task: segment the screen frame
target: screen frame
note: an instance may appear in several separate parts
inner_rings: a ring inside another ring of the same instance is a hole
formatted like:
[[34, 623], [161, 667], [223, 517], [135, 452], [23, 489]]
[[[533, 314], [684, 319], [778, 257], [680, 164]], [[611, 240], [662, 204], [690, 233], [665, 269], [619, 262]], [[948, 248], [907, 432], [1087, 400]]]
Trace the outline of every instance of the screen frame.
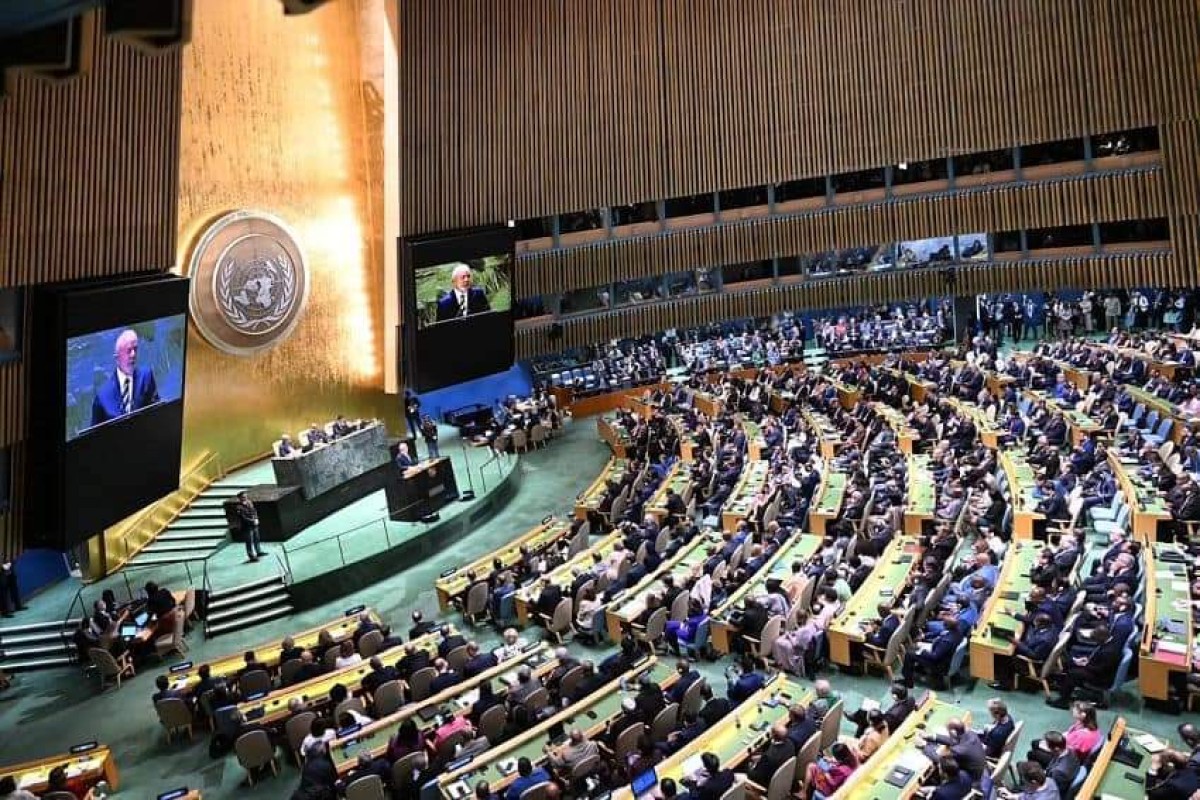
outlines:
[[[499, 373], [515, 364], [515, 310], [519, 287], [519, 279], [515, 228], [497, 224], [400, 238], [397, 240], [402, 312], [400, 365], [405, 384], [418, 392], [426, 392]], [[417, 269], [507, 253], [509, 260], [510, 307], [506, 310], [476, 315], [460, 322], [445, 322], [423, 327], [417, 325], [416, 275]], [[458, 352], [459, 360], [422, 359], [422, 354]], [[461, 348], [467, 340], [487, 342], [487, 347]]]
[[[63, 550], [75, 546], [178, 488], [181, 469], [184, 412], [187, 394], [188, 304], [190, 280], [171, 273], [158, 271], [119, 278], [37, 286], [32, 307], [30, 387], [30, 478], [25, 489], [26, 503], [25, 545]], [[123, 325], [134, 324], [180, 314], [185, 316], [180, 398], [161, 403], [66, 440], [66, 340]], [[124, 475], [135, 474], [136, 480], [98, 471], [97, 465], [121, 452]]]

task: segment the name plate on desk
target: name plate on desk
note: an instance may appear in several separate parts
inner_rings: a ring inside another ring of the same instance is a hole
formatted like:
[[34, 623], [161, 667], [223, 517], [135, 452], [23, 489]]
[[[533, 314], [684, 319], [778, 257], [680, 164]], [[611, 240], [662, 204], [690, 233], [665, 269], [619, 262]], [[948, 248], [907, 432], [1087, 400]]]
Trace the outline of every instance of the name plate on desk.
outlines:
[[271, 459], [278, 486], [298, 486], [305, 498], [310, 499], [344, 484], [388, 462], [390, 458], [386, 431], [383, 425], [377, 423], [293, 457]]

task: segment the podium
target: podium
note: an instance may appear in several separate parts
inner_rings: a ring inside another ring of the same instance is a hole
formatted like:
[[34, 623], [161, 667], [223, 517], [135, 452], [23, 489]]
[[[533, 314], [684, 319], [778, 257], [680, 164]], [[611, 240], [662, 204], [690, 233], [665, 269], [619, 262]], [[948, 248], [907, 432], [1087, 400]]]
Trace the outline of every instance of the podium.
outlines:
[[390, 519], [396, 521], [417, 521], [435, 512], [459, 497], [452, 461], [449, 457], [438, 457], [405, 469], [393, 468], [385, 485], [385, 489]]

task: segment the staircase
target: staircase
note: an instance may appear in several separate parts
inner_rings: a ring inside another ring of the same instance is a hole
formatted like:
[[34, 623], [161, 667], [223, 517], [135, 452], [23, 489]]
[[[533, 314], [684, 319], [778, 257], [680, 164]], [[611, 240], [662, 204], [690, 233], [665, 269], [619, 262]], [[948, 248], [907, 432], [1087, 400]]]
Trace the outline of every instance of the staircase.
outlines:
[[61, 620], [0, 627], [0, 670], [11, 673], [69, 666], [73, 662], [74, 646], [71, 640], [80, 620], [74, 619], [65, 623]]
[[210, 593], [205, 624], [205, 636], [212, 637], [238, 630], [291, 614], [294, 609], [283, 574], [276, 575], [256, 580], [230, 588]]
[[228, 529], [223, 506], [225, 502], [234, 498], [238, 492], [251, 487], [247, 484], [223, 480], [212, 484], [193, 500], [155, 539], [128, 562], [129, 566], [159, 565], [204, 559], [223, 546], [227, 541]]

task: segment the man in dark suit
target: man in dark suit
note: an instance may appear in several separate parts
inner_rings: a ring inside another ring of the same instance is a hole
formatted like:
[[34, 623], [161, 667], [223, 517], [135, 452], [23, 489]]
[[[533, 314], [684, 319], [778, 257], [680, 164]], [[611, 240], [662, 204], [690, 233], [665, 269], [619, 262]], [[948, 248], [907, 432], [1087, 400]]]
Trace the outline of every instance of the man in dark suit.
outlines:
[[438, 673], [432, 680], [429, 687], [430, 695], [435, 695], [461, 682], [462, 678], [458, 673], [451, 669], [448, 663], [443, 658], [437, 658], [433, 664]]
[[719, 800], [733, 785], [735, 778], [733, 771], [721, 768], [719, 757], [709, 751], [701, 755], [701, 759], [704, 770], [709, 776], [703, 783], [697, 786], [690, 785], [690, 779], [684, 779], [685, 786], [689, 784], [690, 796], [696, 800]]
[[782, 720], [772, 726], [768, 744], [748, 771], [748, 776], [750, 780], [762, 787], [768, 787], [776, 770], [796, 754], [796, 746], [788, 737], [788, 727]]
[[449, 653], [457, 648], [468, 644], [465, 638], [460, 634], [448, 629], [443, 632], [442, 638], [438, 645], [438, 655], [445, 658]]
[[1075, 688], [1080, 685], [1108, 686], [1112, 681], [1123, 655], [1124, 642], [1111, 635], [1107, 625], [1102, 623], [1094, 629], [1093, 640], [1101, 643], [1089, 655], [1073, 657], [1061, 678], [1058, 698], [1048, 699], [1046, 704], [1065, 709], [1069, 707], [1072, 694]]
[[417, 461], [410, 453], [407, 443], [401, 442], [398, 446], [397, 453], [394, 460], [395, 465], [402, 470], [416, 465]]
[[371, 672], [362, 678], [362, 687], [369, 694], [374, 694], [378, 687], [386, 683], [400, 678], [399, 672], [393, 667], [384, 665], [378, 656], [373, 656], [370, 660]]
[[147, 367], [137, 368], [138, 336], [134, 330], [124, 330], [117, 338], [114, 354], [116, 366], [97, 390], [93, 401], [91, 425], [95, 426], [159, 402], [159, 396], [152, 370]]
[[701, 690], [701, 696], [705, 703], [700, 712], [700, 717], [709, 728], [714, 725], [721, 719], [730, 713], [733, 707], [731, 702], [728, 698], [721, 696], [716, 696], [706, 681]]
[[680, 678], [667, 691], [667, 698], [674, 703], [681, 703], [685, 694], [692, 685], [701, 678], [698, 672], [692, 668], [691, 662], [686, 659], [680, 659], [675, 666]]
[[451, 277], [453, 288], [447, 292], [438, 300], [436, 321], [440, 322], [453, 319], [490, 311], [490, 305], [484, 290], [472, 286], [472, 270], [466, 263], [460, 263], [454, 269]]
[[439, 628], [439, 623], [429, 620], [424, 620], [421, 610], [414, 610], [411, 616], [413, 624], [409, 631], [409, 638], [414, 639], [425, 635]]
[[373, 775], [378, 776], [386, 788], [391, 785], [392, 779], [392, 770], [390, 762], [384, 758], [373, 758], [370, 752], [361, 752], [358, 757], [356, 766], [349, 772], [344, 781], [346, 787], [361, 778]]
[[396, 668], [402, 679], [409, 680], [414, 673], [431, 665], [429, 653], [424, 649], [410, 644], [406, 648], [405, 655], [397, 661]]
[[962, 637], [957, 620], [951, 618], [945, 622], [943, 629], [931, 643], [928, 649], [918, 649], [905, 655], [902, 670], [905, 686], [911, 689], [914, 684], [914, 676], [917, 666], [922, 666], [930, 675], [947, 675], [950, 661]]
[[462, 671], [465, 678], [471, 678], [485, 671], [498, 665], [498, 660], [492, 652], [481, 652], [479, 646], [476, 642], [469, 642], [467, 646], [467, 660], [464, 664]]

